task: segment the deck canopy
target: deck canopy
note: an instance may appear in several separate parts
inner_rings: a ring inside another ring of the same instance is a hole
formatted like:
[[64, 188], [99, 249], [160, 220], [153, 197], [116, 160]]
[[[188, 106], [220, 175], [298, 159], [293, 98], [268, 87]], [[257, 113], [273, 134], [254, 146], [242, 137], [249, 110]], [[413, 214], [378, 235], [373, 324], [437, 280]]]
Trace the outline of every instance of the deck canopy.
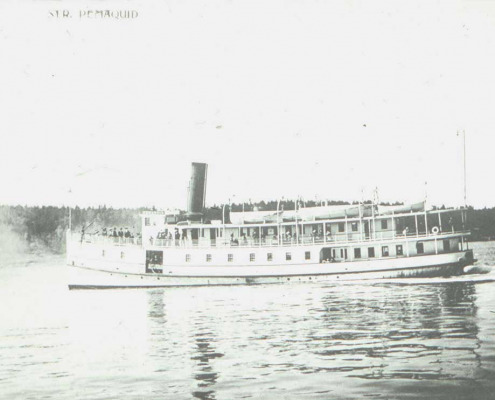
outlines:
[[395, 214], [413, 212], [421, 212], [425, 211], [425, 201], [416, 203], [404, 205], [392, 206], [384, 206], [378, 205], [378, 214], [383, 215]]
[[375, 216], [384, 215], [400, 214], [412, 212], [421, 212], [425, 211], [425, 202], [423, 201], [418, 203], [394, 206], [385, 206], [368, 204], [354, 205], [322, 206], [297, 209], [297, 213], [295, 210], [268, 211], [234, 212], [230, 212], [230, 220], [233, 225], [272, 223], [282, 222], [303, 221], [312, 221], [349, 218], [370, 217], [374, 214]]
[[328, 219], [348, 218], [367, 217], [372, 215], [372, 204], [365, 204], [363, 205], [350, 205], [326, 206], [303, 208], [297, 210], [269, 211], [237, 212], [231, 212], [230, 217], [231, 223], [238, 225], [248, 223], [288, 222], [297, 220], [302, 221], [329, 220]]

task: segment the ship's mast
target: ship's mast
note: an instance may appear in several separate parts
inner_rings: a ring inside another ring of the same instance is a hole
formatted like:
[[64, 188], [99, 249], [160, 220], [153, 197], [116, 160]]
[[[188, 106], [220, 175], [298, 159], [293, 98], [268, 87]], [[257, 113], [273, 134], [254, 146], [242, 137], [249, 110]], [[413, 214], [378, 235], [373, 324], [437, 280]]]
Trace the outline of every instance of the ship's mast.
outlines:
[[[463, 146], [463, 177], [464, 205], [463, 209], [461, 213], [462, 223], [462, 229], [464, 230], [466, 229], [467, 215], [467, 175], [466, 170], [467, 172], [466, 163], [466, 137], [464, 128], [462, 132]], [[459, 131], [457, 131], [457, 135], [459, 136]]]
[[464, 181], [464, 207], [467, 208], [467, 188], [466, 169], [466, 139], [465, 130], [463, 130], [463, 153]]
[[[72, 199], [69, 199], [69, 205], [68, 203], [69, 208], [68, 212], [69, 214], [68, 219], [69, 217], [68, 225], [68, 229], [70, 233], [71, 231], [71, 225], [72, 227], [71, 220], [71, 202], [70, 200]], [[72, 190], [70, 187], [68, 192], [70, 196], [71, 198], [72, 196]]]

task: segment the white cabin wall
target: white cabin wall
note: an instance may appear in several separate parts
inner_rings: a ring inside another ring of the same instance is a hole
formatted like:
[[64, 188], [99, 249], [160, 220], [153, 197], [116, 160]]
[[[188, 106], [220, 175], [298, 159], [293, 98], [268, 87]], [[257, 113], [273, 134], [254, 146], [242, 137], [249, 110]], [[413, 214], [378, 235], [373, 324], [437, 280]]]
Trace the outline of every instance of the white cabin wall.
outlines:
[[[394, 237], [394, 233], [392, 225], [392, 218], [388, 218], [384, 219], [375, 219], [375, 223], [374, 221], [375, 226], [375, 230], [376, 238], [390, 238]], [[382, 228], [382, 221], [386, 221], [387, 222], [387, 226], [386, 228]]]
[[[143, 214], [142, 217], [142, 234], [143, 240], [147, 240], [151, 237], [156, 238], [159, 232], [165, 229], [165, 214]], [[149, 218], [150, 225], [146, 225], [145, 222], [146, 218]]]

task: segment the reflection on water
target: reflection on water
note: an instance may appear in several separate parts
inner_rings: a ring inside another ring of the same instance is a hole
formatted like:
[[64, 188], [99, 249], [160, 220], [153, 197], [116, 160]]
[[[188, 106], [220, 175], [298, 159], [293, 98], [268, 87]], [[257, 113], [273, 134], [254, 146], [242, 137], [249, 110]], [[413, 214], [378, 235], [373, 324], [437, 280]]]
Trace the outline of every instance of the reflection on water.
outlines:
[[197, 361], [197, 367], [200, 372], [194, 373], [194, 379], [198, 381], [198, 389], [192, 393], [195, 398], [202, 399], [215, 399], [213, 387], [218, 377], [218, 373], [214, 372], [213, 367], [209, 360], [224, 356], [220, 353], [216, 353], [212, 343], [214, 340], [211, 332], [195, 333], [195, 339], [197, 347], [195, 350], [197, 355], [194, 355], [190, 358]]
[[[268, 398], [282, 398], [290, 394], [325, 399], [328, 395], [352, 398], [356, 396], [435, 397], [463, 396], [469, 398], [488, 396], [493, 388], [495, 354], [492, 340], [484, 341], [482, 337], [492, 337], [495, 326], [490, 315], [478, 316], [477, 300], [479, 295], [491, 294], [492, 285], [465, 283], [410, 286], [385, 285], [275, 286], [157, 290], [148, 292], [151, 329], [174, 335], [175, 339], [189, 343], [188, 353], [167, 354], [173, 357], [187, 357], [192, 361], [190, 377], [193, 382], [190, 389], [192, 397], [202, 399], [249, 397], [253, 393], [269, 393]], [[164, 316], [169, 311], [172, 315], [166, 322]], [[479, 324], [483, 324], [486, 331], [481, 333]], [[186, 336], [180, 336], [179, 325]], [[178, 304], [182, 304], [181, 312], [177, 312]]]
[[468, 278], [463, 282], [395, 285], [387, 283], [326, 285], [314, 284], [95, 291], [66, 291], [60, 283], [63, 266], [38, 264], [23, 268], [0, 268], [0, 278], [4, 285], [0, 287], [2, 323], [0, 327], [0, 398], [40, 399], [156, 399], [309, 398], [313, 399], [354, 398], [430, 398], [489, 399], [495, 391], [495, 283], [473, 283]]

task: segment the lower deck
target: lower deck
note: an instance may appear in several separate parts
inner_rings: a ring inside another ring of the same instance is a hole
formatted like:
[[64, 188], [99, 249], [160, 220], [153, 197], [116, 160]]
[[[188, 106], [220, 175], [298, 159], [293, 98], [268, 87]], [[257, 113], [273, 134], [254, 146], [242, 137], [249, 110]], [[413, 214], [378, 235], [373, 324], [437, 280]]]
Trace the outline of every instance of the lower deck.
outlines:
[[209, 268], [219, 266], [225, 267], [296, 266], [300, 266], [380, 261], [410, 259], [419, 256], [441, 255], [462, 252], [469, 248], [464, 236], [458, 235], [441, 235], [427, 238], [407, 239], [403, 238], [378, 242], [363, 242], [343, 244], [319, 244], [299, 246], [229, 247], [215, 248], [181, 247], [163, 248], [152, 246], [147, 247], [104, 243], [68, 242], [68, 265], [98, 265], [108, 269], [117, 264], [126, 270], [126, 266], [137, 265], [145, 266], [144, 272], [160, 271], [170, 266], [187, 268], [192, 267]]

